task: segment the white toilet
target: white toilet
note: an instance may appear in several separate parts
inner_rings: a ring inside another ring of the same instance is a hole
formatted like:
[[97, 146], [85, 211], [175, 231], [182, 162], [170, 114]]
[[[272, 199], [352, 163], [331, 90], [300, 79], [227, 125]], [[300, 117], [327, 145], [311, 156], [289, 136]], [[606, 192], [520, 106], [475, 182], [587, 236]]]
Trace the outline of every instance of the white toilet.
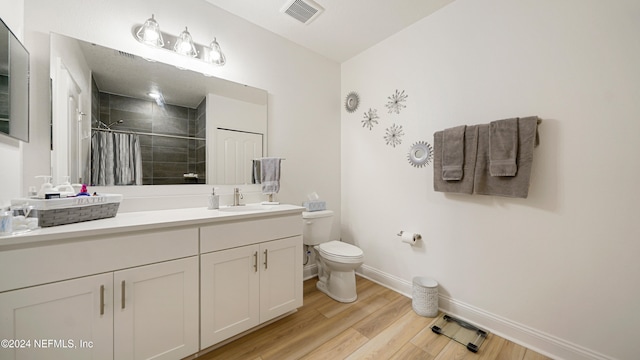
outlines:
[[330, 241], [330, 235], [332, 224], [333, 212], [329, 210], [322, 211], [303, 212], [303, 244], [313, 246], [318, 270], [318, 277], [317, 288], [335, 300], [347, 303], [357, 300], [355, 277], [355, 269], [363, 263], [364, 255], [361, 249], [353, 245], [336, 240]]

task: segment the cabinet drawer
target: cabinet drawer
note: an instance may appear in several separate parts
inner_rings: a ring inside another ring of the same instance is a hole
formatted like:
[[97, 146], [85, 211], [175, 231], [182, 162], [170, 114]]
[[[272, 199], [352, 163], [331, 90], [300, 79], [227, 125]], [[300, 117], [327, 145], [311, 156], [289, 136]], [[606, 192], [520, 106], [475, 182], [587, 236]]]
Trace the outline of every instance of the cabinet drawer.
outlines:
[[301, 235], [302, 233], [302, 218], [300, 214], [284, 216], [252, 220], [237, 221], [201, 227], [200, 230], [200, 252], [204, 253], [226, 249], [278, 239]]
[[122, 269], [137, 266], [191, 256], [198, 254], [198, 228], [193, 228], [133, 233], [114, 236], [106, 236], [66, 243], [5, 251], [0, 252], [0, 274], [4, 274], [0, 279], [0, 292], [25, 287]]

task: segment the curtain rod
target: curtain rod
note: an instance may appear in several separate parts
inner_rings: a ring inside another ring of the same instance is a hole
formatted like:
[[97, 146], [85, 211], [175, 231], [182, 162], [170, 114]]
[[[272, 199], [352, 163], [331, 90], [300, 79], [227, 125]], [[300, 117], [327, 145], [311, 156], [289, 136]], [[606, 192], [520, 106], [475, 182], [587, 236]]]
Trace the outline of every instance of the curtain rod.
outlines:
[[193, 137], [175, 135], [163, 134], [159, 134], [143, 132], [138, 132], [122, 130], [110, 129], [92, 128], [92, 130], [96, 131], [111, 132], [116, 133], [133, 134], [137, 135], [156, 136], [181, 139], [194, 140], [204, 141], [207, 139], [203, 138]]

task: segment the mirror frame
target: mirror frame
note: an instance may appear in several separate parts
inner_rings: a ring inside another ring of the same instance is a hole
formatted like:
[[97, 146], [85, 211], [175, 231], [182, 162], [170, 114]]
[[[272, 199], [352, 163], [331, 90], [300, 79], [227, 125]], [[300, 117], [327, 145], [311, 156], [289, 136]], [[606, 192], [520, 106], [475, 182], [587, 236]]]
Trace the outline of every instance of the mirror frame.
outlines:
[[[7, 31], [7, 90], [8, 124], [9, 132], [0, 131], [0, 134], [2, 134], [21, 141], [29, 142], [30, 113], [29, 109], [30, 83], [30, 55], [27, 49], [2, 19], [0, 19], [0, 23]], [[23, 81], [12, 81], [16, 78]], [[16, 90], [20, 93], [15, 94]]]

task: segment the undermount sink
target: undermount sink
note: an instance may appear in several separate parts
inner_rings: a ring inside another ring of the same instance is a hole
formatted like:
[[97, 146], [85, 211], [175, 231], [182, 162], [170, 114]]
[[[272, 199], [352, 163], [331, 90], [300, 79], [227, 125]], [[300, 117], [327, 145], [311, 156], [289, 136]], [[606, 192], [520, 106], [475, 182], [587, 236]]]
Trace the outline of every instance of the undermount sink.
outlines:
[[228, 206], [221, 207], [220, 206], [219, 211], [228, 212], [243, 212], [260, 211], [264, 211], [269, 210], [273, 208], [273, 205], [253, 204], [246, 204], [248, 205]]

